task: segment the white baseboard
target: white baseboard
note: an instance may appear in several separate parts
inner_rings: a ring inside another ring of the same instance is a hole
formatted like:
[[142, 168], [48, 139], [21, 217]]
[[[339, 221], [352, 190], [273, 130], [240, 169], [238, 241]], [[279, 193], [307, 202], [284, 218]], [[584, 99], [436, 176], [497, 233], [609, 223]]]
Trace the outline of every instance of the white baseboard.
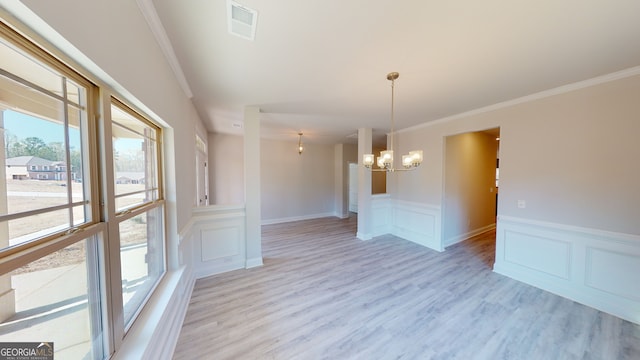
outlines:
[[334, 217], [336, 213], [320, 213], [318, 214], [311, 214], [307, 215], [290, 217], [275, 219], [263, 219], [261, 222], [262, 225], [267, 225], [283, 223], [298, 221], [315, 219], [329, 217]]
[[263, 266], [263, 259], [262, 257], [258, 257], [258, 258], [247, 259], [245, 264], [245, 268], [249, 269], [250, 268], [258, 267]]
[[494, 223], [468, 232], [445, 240], [444, 243], [444, 247], [448, 247], [457, 243], [464, 241], [473, 237], [492, 230], [496, 229], [496, 224]]
[[194, 273], [196, 279], [202, 279], [211, 276], [227, 272], [245, 268], [245, 261], [242, 259], [227, 263], [221, 263], [201, 264], [195, 269]]
[[629, 321], [640, 324], [640, 282], [637, 278], [640, 273], [640, 236], [545, 222], [509, 217], [499, 217], [496, 234], [496, 259], [494, 271]]

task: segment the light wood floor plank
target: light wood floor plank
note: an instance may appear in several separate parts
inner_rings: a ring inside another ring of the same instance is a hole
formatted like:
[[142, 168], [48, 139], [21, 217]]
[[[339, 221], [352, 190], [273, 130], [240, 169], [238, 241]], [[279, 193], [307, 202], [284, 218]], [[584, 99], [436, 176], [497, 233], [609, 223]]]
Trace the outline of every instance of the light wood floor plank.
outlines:
[[495, 233], [491, 232], [455, 245], [440, 253], [392, 236], [382, 236], [369, 241], [355, 239], [355, 218], [343, 220], [328, 218], [263, 226], [264, 267], [230, 272], [197, 281], [173, 359], [501, 359], [640, 359], [640, 326], [628, 322], [492, 272], [495, 250]]

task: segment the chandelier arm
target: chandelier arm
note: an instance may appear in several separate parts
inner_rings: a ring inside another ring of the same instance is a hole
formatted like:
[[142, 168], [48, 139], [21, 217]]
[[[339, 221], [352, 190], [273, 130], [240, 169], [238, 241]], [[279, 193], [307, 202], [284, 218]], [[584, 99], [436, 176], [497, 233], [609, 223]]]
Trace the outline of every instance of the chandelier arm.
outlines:
[[380, 169], [370, 168], [370, 171], [375, 172], [397, 172], [412, 171], [416, 169], [418, 167], [409, 167], [411, 168], [406, 168], [388, 169]]

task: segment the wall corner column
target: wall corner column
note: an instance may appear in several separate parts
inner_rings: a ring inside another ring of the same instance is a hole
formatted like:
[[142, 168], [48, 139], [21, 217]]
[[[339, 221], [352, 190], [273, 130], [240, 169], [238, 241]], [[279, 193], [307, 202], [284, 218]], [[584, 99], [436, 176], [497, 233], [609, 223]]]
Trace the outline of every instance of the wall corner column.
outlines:
[[260, 149], [261, 145], [260, 136], [260, 109], [255, 106], [246, 106], [244, 113], [244, 145], [245, 199], [245, 228], [246, 250], [246, 268], [256, 267], [263, 265], [261, 241], [261, 200], [260, 177], [261, 173], [260, 166]]
[[372, 152], [372, 128], [359, 128], [358, 133], [358, 197], [357, 232], [356, 236], [361, 240], [368, 240], [372, 238], [373, 229], [372, 214], [372, 178], [371, 171], [362, 165], [363, 155]]

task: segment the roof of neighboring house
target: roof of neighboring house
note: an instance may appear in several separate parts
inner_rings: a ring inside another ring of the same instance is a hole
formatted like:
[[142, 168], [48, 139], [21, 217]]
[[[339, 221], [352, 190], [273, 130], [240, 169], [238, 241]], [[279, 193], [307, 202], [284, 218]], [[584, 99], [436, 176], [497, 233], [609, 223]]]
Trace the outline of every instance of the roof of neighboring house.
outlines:
[[55, 162], [34, 156], [17, 156], [19, 157], [7, 158], [5, 161], [5, 165], [10, 166], [18, 166], [39, 165], [51, 165], [55, 163]]
[[117, 172], [116, 174], [116, 178], [118, 179], [122, 179], [122, 178], [139, 180], [145, 178], [145, 173], [143, 172]]

